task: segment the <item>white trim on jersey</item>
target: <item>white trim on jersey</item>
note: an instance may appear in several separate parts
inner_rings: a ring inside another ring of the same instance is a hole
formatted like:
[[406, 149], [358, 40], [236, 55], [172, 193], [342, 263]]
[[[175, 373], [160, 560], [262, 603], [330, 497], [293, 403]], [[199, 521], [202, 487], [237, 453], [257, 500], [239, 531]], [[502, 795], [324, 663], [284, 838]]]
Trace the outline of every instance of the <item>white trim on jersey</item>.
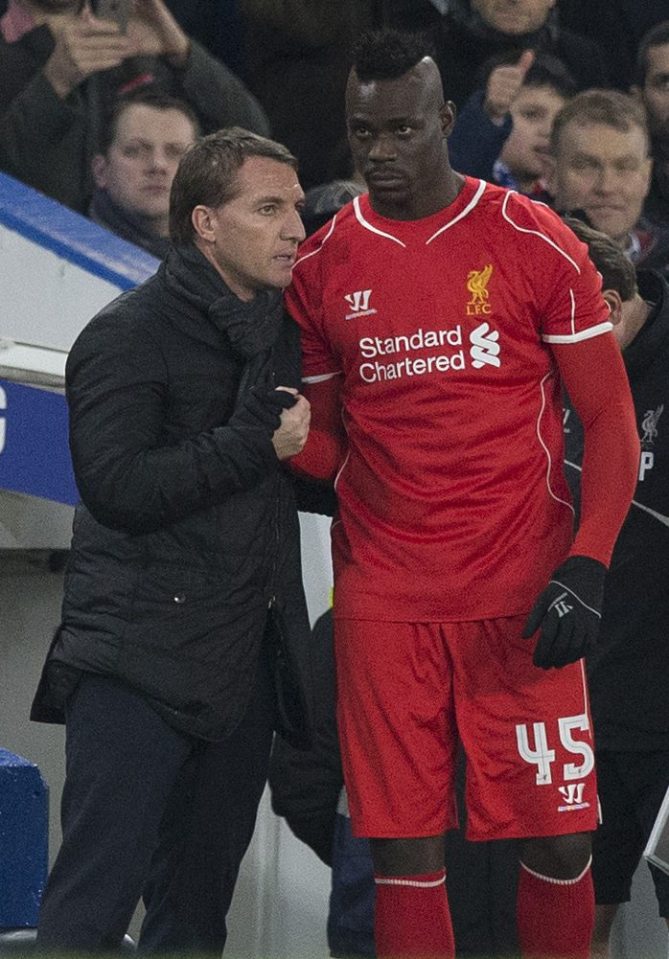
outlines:
[[572, 504], [558, 497], [551, 487], [550, 478], [552, 467], [552, 460], [549, 448], [548, 448], [541, 435], [540, 423], [546, 406], [546, 396], [544, 386], [547, 379], [553, 375], [551, 371], [545, 374], [540, 383], [541, 397], [541, 406], [536, 423], [536, 435], [546, 455], [547, 460], [546, 479], [546, 486], [550, 497], [559, 503], [565, 506], [575, 515], [575, 512]]
[[391, 240], [406, 249], [406, 244], [394, 236], [375, 227], [366, 220], [362, 213], [360, 206], [360, 197], [356, 196], [353, 200], [353, 206], [356, 218], [361, 226], [373, 233]]
[[320, 246], [296, 260], [293, 269], [300, 263], [314, 255], [320, 252], [323, 246], [333, 233], [336, 225], [337, 214], [335, 213], [332, 219], [330, 228], [323, 238], [321, 242]]
[[561, 344], [574, 343], [586, 340], [610, 331], [613, 329], [613, 324], [608, 321], [604, 322], [577, 333], [561, 335], [553, 334], [547, 334], [541, 336], [542, 341], [549, 343]]
[[337, 371], [328, 373], [304, 377], [302, 378], [302, 382], [308, 384], [316, 384], [322, 382], [328, 381], [336, 376], [341, 375], [341, 371]]
[[522, 227], [513, 220], [507, 211], [507, 207], [510, 197], [514, 195], [514, 191], [511, 191], [505, 196], [502, 207], [502, 214], [505, 220], [515, 229], [519, 232], [537, 236], [553, 248], [560, 254], [575, 268], [576, 271], [580, 276], [581, 270], [577, 263], [558, 244], [545, 234], [538, 230]]
[[486, 182], [481, 180], [474, 195], [466, 207], [456, 216], [450, 221], [438, 230], [426, 241], [425, 246], [429, 245], [433, 240], [446, 230], [454, 225], [467, 215], [477, 205], [480, 198], [486, 187]]

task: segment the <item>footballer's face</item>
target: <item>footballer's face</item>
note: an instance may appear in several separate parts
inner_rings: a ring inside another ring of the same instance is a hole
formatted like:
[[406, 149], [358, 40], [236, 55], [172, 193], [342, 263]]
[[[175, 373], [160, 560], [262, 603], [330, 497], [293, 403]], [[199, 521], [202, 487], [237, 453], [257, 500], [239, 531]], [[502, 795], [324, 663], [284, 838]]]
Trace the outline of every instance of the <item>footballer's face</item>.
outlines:
[[353, 69], [347, 85], [346, 104], [348, 135], [355, 167], [360, 170], [367, 184], [372, 206], [378, 214], [398, 219], [416, 219], [439, 207], [437, 196], [441, 188], [440, 178], [449, 169], [445, 138], [454, 124], [454, 109], [451, 103], [444, 103], [440, 77], [434, 61], [426, 57], [400, 78], [361, 81]]

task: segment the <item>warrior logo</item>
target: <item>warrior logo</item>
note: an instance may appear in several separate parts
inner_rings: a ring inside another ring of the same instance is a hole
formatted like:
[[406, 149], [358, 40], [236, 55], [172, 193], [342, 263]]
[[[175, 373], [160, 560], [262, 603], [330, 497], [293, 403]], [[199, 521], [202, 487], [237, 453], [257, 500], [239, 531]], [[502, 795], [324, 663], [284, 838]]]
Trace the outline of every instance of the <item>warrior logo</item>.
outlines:
[[641, 444], [645, 446], [652, 445], [657, 437], [658, 434], [657, 425], [665, 406], [662, 404], [654, 410], [647, 410], [642, 421], [641, 425], [643, 432], [641, 439]]
[[353, 319], [358, 317], [376, 314], [376, 309], [369, 307], [372, 290], [368, 290], [363, 290], [348, 294], [344, 298], [351, 309], [350, 313], [346, 315], [345, 320]]
[[473, 270], [469, 272], [466, 285], [471, 297], [467, 304], [466, 309], [467, 315], [475, 315], [488, 314], [492, 311], [489, 302], [489, 292], [487, 288], [489, 282], [493, 271], [492, 264], [488, 264], [480, 270]]
[[470, 333], [472, 364], [473, 368], [480, 369], [486, 364], [498, 367], [502, 366], [499, 358], [500, 348], [498, 331], [491, 329], [488, 323], [484, 322]]
[[573, 610], [573, 606], [567, 601], [568, 593], [565, 591], [558, 596], [549, 606], [549, 610], [554, 610], [558, 613], [558, 618], [562, 618], [563, 616], [567, 615]]

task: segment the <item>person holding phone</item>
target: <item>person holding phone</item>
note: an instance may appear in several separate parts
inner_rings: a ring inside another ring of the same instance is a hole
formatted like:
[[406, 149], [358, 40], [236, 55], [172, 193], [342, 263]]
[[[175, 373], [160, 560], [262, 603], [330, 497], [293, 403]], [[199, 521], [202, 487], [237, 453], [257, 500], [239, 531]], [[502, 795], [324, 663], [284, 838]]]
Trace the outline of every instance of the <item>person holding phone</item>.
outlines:
[[99, 8], [84, 0], [10, 0], [6, 13], [0, 19], [0, 169], [71, 207], [84, 213], [93, 189], [91, 159], [99, 150], [99, 132], [119, 95], [146, 85], [184, 100], [194, 109], [204, 133], [235, 124], [265, 136], [269, 131], [265, 112], [237, 76], [184, 32], [162, 0], [98, 0]]

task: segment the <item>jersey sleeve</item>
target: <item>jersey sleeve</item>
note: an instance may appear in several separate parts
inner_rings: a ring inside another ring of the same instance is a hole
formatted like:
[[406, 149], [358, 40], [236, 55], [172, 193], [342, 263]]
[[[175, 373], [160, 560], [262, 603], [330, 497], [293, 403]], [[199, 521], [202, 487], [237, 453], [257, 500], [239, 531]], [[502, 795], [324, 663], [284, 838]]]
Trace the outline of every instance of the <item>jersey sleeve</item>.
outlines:
[[549, 344], [574, 344], [612, 330], [608, 306], [601, 295], [602, 279], [589, 257], [586, 244], [580, 241], [556, 213], [543, 204], [527, 201], [532, 207], [507, 205], [508, 217], [523, 235], [527, 261], [531, 266], [534, 300], [538, 310], [538, 332], [542, 340]]
[[293, 271], [292, 282], [285, 295], [285, 304], [290, 314], [299, 326], [301, 331], [301, 342], [303, 379], [305, 383], [312, 383], [327, 379], [341, 371], [341, 363], [334, 357], [323, 331], [323, 256], [322, 246], [325, 241], [319, 231], [301, 247], [299, 256]]
[[609, 334], [572, 345], [557, 345], [553, 350], [566, 390], [583, 426], [584, 438], [584, 452], [582, 466], [580, 524], [569, 555], [588, 555], [608, 566], [618, 534], [627, 514], [636, 485], [639, 459], [639, 446], [633, 401], [619, 348], [613, 336]]

